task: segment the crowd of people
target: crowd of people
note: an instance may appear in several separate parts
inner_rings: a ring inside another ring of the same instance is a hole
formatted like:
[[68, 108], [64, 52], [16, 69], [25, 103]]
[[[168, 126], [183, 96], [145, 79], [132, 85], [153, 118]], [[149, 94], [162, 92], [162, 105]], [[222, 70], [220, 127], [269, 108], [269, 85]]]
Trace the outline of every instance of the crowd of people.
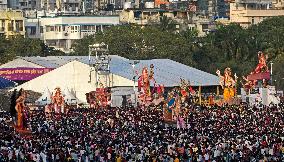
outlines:
[[12, 119], [9, 113], [4, 111], [0, 113], [0, 161], [12, 161], [61, 162], [65, 161], [100, 162], [121, 162], [125, 161], [148, 162], [227, 162], [242, 161], [246, 162], [271, 161], [281, 162], [284, 161], [284, 115], [283, 106], [257, 107], [253, 107], [245, 105], [231, 106], [214, 106], [210, 108], [203, 106], [196, 106], [190, 105], [181, 109], [181, 117], [185, 124], [180, 127], [178, 122], [164, 122], [162, 109], [158, 107], [149, 107], [145, 108], [135, 107], [122, 107], [102, 109], [95, 109], [79, 108], [70, 110], [67, 114], [61, 114], [60, 117], [54, 115], [50, 118], [46, 118], [46, 114], [42, 110], [35, 111], [30, 115], [28, 123], [31, 133], [25, 134], [16, 132], [12, 124]]

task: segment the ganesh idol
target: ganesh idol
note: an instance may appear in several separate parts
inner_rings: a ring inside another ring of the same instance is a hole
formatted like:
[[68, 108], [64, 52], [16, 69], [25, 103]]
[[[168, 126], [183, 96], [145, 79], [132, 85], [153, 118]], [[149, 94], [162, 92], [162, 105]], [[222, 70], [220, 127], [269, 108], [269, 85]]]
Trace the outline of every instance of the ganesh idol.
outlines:
[[223, 96], [225, 101], [228, 101], [235, 96], [235, 86], [237, 81], [237, 77], [235, 73], [234, 79], [231, 75], [232, 75], [231, 69], [228, 66], [224, 71], [224, 75], [222, 76], [220, 71], [218, 69], [216, 72], [220, 79], [220, 82], [219, 82], [222, 88], [223, 90], [224, 88]]
[[19, 94], [19, 95], [16, 100], [16, 106], [15, 108], [17, 112], [17, 122], [16, 127], [21, 130], [25, 129], [28, 126], [25, 123], [27, 117], [26, 117], [27, 112], [25, 103], [26, 93], [23, 89], [20, 89]]
[[268, 67], [267, 66], [266, 61], [268, 57], [267, 55], [263, 55], [265, 54], [261, 51], [259, 51], [258, 54], [258, 64], [254, 71], [251, 73], [255, 73], [255, 74], [257, 73], [266, 72], [268, 71]]
[[152, 63], [150, 66], [150, 71], [149, 73], [147, 67], [145, 67], [142, 69], [142, 73], [139, 78], [138, 81], [138, 88], [141, 94], [139, 98], [140, 98], [141, 101], [145, 103], [147, 101], [151, 101], [152, 99], [152, 94], [150, 88], [150, 82], [151, 80], [155, 82], [154, 78], [153, 77], [154, 74], [153, 69], [154, 67]]
[[59, 114], [57, 113], [64, 113], [64, 98], [61, 92], [61, 89], [58, 87], [56, 88], [55, 89], [54, 95], [53, 92], [51, 96], [51, 101], [53, 108], [55, 112], [55, 113]]

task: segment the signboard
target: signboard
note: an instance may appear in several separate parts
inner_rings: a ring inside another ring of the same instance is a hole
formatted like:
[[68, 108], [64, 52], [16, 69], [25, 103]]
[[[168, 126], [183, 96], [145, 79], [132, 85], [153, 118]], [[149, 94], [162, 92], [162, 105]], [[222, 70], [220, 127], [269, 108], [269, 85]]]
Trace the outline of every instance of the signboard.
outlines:
[[37, 77], [49, 72], [54, 69], [48, 68], [1, 68], [0, 71], [0, 76], [10, 80], [16, 81], [17, 80], [31, 80]]
[[251, 88], [250, 94], [259, 94], [260, 92], [259, 93], [259, 88], [253, 88], [252, 90]]

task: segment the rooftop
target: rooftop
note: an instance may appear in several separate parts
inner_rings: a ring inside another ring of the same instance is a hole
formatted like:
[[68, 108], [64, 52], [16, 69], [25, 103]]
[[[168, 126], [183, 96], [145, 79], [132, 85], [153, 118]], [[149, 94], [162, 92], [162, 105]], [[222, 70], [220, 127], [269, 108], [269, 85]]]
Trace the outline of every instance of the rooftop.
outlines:
[[[138, 71], [139, 74], [145, 66], [149, 68], [152, 63], [154, 66], [154, 78], [158, 84], [163, 84], [167, 87], [178, 86], [180, 83], [180, 78], [184, 79], [189, 80], [192, 86], [208, 86], [219, 85], [219, 79], [217, 76], [180, 63], [169, 59], [154, 59], [152, 60], [138, 60], [139, 63], [135, 65], [135, 71]], [[48, 56], [46, 57], [23, 57], [19, 58], [37, 65], [47, 68], [57, 68], [69, 62], [76, 60], [85, 64], [89, 64], [89, 56]], [[133, 69], [132, 64], [134, 61], [115, 55], [110, 55], [110, 72], [117, 75], [121, 76], [132, 81], [134, 72]], [[91, 57], [90, 63], [92, 64], [96, 63], [94, 57]]]

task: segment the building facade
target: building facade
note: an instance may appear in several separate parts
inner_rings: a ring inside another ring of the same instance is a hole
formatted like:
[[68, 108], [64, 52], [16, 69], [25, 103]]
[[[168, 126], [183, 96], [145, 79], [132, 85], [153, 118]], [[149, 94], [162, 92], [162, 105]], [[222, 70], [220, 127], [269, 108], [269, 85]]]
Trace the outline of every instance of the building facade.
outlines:
[[0, 33], [1, 35], [5, 35], [7, 38], [11, 36], [17, 35], [19, 34], [24, 36], [25, 34], [24, 24], [24, 20], [23, 13], [20, 11], [3, 10], [1, 11], [0, 12]]
[[0, 10], [6, 10], [8, 6], [7, 0], [1, 0], [0, 3]]
[[284, 16], [284, 0], [236, 0], [230, 4], [230, 22], [237, 23], [241, 25], [243, 27], [247, 27], [251, 25], [259, 23], [265, 19], [266, 18], [277, 16]]
[[110, 26], [119, 24], [119, 16], [98, 16], [92, 15], [94, 16], [66, 16], [46, 17], [26, 19], [26, 25], [27, 37], [34, 38], [39, 38], [44, 41], [47, 45], [63, 51], [67, 53], [71, 52], [71, 46], [74, 41], [83, 38], [84, 36], [93, 35], [97, 32], [102, 31]]

